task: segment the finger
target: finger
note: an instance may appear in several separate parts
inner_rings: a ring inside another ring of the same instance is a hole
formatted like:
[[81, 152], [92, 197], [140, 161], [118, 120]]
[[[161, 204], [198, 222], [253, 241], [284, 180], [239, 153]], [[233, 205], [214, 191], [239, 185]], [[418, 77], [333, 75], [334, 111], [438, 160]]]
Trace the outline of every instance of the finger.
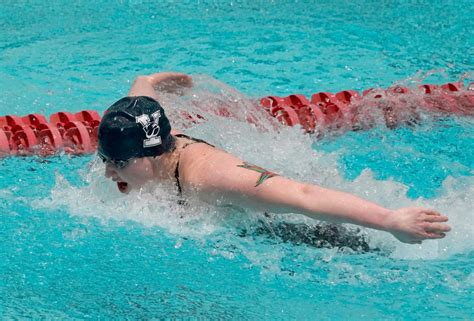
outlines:
[[427, 215], [424, 217], [424, 221], [429, 222], [446, 222], [448, 221], [448, 217], [447, 216], [439, 215]]
[[426, 237], [432, 239], [440, 239], [445, 237], [447, 235], [444, 233], [426, 233]]
[[434, 233], [443, 232], [449, 232], [451, 229], [451, 227], [445, 224], [439, 223], [432, 223], [428, 225], [427, 226], [425, 229], [426, 231], [431, 232], [436, 232]]
[[430, 209], [423, 209], [423, 212], [428, 215], [433, 215], [438, 216], [442, 215], [440, 213], [434, 210]]

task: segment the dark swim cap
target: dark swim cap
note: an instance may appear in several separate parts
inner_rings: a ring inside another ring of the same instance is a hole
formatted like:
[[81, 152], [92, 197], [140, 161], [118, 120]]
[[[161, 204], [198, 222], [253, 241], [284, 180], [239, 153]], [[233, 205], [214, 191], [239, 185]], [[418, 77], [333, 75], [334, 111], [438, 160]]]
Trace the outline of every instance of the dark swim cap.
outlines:
[[100, 123], [98, 133], [98, 152], [101, 157], [106, 160], [128, 160], [132, 158], [152, 156], [158, 156], [170, 150], [174, 145], [174, 137], [170, 135], [171, 127], [168, 119], [165, 114], [164, 110], [158, 102], [150, 97], [142, 96], [135, 97], [125, 97], [121, 99], [108, 108]]

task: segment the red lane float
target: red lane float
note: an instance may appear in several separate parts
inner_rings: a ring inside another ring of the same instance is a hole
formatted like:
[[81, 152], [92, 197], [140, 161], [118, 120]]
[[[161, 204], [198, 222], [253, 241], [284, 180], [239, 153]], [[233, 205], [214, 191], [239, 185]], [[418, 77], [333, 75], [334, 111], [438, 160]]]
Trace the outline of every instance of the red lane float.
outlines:
[[40, 148], [39, 155], [44, 156], [51, 155], [64, 148], [63, 138], [58, 128], [50, 124], [41, 124], [36, 128], [38, 129], [37, 136], [39, 142]]
[[46, 119], [43, 115], [37, 114], [30, 114], [21, 118], [23, 122], [33, 128], [35, 128], [42, 124], [48, 124], [47, 120]]
[[50, 124], [43, 115], [37, 114], [32, 114], [21, 117], [14, 115], [7, 115], [0, 118], [0, 156], [16, 155], [23, 156], [32, 155], [47, 156], [55, 154], [62, 150], [68, 153], [75, 154], [80, 154], [93, 153], [97, 147], [97, 131], [101, 117], [97, 111], [89, 110], [85, 110], [74, 114], [67, 112], [60, 112], [50, 115]]
[[85, 125], [87, 125], [92, 128], [97, 127], [99, 125], [101, 118], [98, 112], [93, 110], [86, 110], [75, 113], [74, 115], [77, 120], [81, 122]]
[[82, 123], [78, 121], [70, 121], [63, 126], [65, 131], [63, 137], [65, 141], [65, 147], [70, 148], [72, 153], [77, 154], [91, 153], [95, 151], [96, 147], [93, 143], [91, 136], [92, 133], [91, 129], [87, 127]]
[[[370, 88], [363, 91], [361, 96], [357, 91], [349, 90], [342, 91], [335, 94], [327, 92], [319, 92], [312, 95], [310, 101], [303, 95], [290, 95], [286, 97], [271, 96], [260, 98], [260, 103], [263, 109], [275, 117], [273, 110], [285, 110], [285, 114], [293, 114], [287, 110], [292, 109], [297, 112], [299, 120], [293, 119], [289, 122], [284, 118], [281, 122], [291, 126], [299, 123], [307, 133], [312, 133], [320, 129], [332, 130], [341, 128], [360, 129], [368, 124], [357, 124], [362, 115], [358, 111], [359, 107], [364, 107], [365, 110], [369, 109], [380, 110], [383, 114], [386, 124], [390, 128], [394, 128], [405, 122], [410, 123], [419, 119], [419, 113], [415, 110], [418, 108], [433, 112], [449, 113], [460, 115], [474, 115], [474, 93], [472, 88], [474, 84], [469, 85], [468, 90], [464, 90], [462, 82], [439, 85], [420, 85], [418, 90], [398, 85], [385, 89]], [[366, 113], [365, 118], [370, 119], [372, 115]]]
[[32, 128], [27, 125], [21, 124], [23, 125], [16, 125], [11, 128], [13, 135], [12, 139], [14, 143], [14, 148], [18, 154], [23, 155], [29, 155], [33, 153], [33, 148], [38, 145], [36, 136]]
[[75, 115], [69, 112], [59, 112], [52, 114], [50, 117], [50, 122], [55, 126], [63, 128], [66, 123], [76, 121], [76, 119]]
[[[382, 112], [388, 127], [393, 128], [402, 123], [417, 119], [418, 115], [414, 108], [420, 108], [430, 111], [460, 115], [474, 115], [474, 83], [470, 84], [466, 90], [461, 82], [439, 85], [424, 84], [414, 88], [395, 86], [385, 89], [370, 88], [360, 93], [353, 90], [345, 90], [337, 93], [319, 92], [312, 95], [309, 99], [301, 94], [293, 94], [286, 97], [268, 96], [260, 99], [260, 107], [283, 124], [290, 126], [300, 126], [308, 133], [320, 133], [326, 130], [343, 129], [353, 130], [370, 127], [370, 124], [360, 125], [361, 108]], [[98, 128], [101, 118], [98, 112], [93, 110], [84, 110], [76, 113], [64, 112], [57, 112], [51, 115], [49, 121], [41, 114], [30, 114], [22, 117], [14, 115], [0, 116], [0, 157], [15, 155], [25, 156], [34, 154], [42, 156], [52, 155], [62, 151], [72, 154], [82, 154], [93, 153], [97, 147]], [[198, 123], [205, 119], [200, 114], [192, 115], [183, 110], [182, 117], [192, 123]], [[224, 106], [216, 111], [216, 115], [223, 117], [233, 117], [230, 109]], [[256, 124], [259, 120], [255, 117], [247, 116], [247, 122]], [[364, 121], [370, 123], [372, 116], [369, 112]]]
[[9, 135], [11, 135], [11, 133], [9, 132], [7, 132], [2, 129], [0, 129], [0, 157], [10, 155], [12, 151], [11, 150], [10, 139]]

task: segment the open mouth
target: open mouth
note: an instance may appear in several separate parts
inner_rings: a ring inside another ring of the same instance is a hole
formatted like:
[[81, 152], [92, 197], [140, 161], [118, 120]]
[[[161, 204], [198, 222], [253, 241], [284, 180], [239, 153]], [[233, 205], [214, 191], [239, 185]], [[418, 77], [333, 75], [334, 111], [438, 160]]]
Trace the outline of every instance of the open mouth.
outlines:
[[120, 192], [122, 193], [126, 193], [128, 189], [128, 183], [119, 181], [117, 182], [117, 186]]

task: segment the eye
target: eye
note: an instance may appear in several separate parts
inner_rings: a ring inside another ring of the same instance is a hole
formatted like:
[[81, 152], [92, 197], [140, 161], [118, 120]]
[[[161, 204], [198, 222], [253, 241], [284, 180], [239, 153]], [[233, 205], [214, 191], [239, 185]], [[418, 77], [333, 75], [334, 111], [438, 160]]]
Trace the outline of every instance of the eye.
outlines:
[[127, 160], [116, 160], [115, 162], [114, 160], [114, 164], [118, 169], [122, 169], [124, 168], [128, 165], [129, 161]]

